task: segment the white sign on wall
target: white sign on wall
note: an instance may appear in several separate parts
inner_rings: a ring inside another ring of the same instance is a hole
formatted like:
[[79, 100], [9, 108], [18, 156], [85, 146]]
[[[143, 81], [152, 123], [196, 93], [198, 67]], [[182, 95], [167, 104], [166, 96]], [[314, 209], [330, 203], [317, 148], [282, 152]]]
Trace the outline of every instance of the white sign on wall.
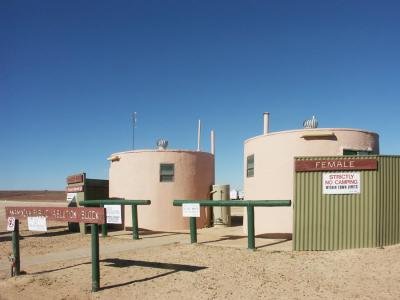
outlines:
[[47, 228], [46, 217], [40, 216], [36, 216], [38, 217], [29, 217], [27, 218], [28, 224], [28, 229], [32, 231], [47, 231]]
[[182, 205], [182, 211], [183, 217], [200, 217], [200, 204], [198, 203], [185, 203], [183, 204]]
[[76, 202], [77, 198], [77, 193], [67, 193], [67, 202]]
[[333, 173], [323, 173], [322, 183], [323, 187], [323, 194], [357, 194], [361, 192], [360, 172], [337, 172]]
[[112, 224], [122, 224], [121, 209], [121, 205], [104, 205], [105, 210], [106, 208], [107, 223]]

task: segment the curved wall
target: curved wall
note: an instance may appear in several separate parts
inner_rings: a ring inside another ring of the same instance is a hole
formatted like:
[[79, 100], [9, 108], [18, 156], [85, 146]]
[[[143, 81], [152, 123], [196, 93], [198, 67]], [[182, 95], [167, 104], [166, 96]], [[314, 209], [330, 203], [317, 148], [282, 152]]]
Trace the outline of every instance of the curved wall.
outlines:
[[[172, 201], [176, 199], [210, 199], [210, 188], [214, 183], [214, 155], [204, 152], [176, 150], [138, 150], [112, 154], [120, 159], [111, 162], [109, 174], [110, 197], [117, 197], [136, 200], [152, 200], [151, 206], [138, 206], [139, 228], [161, 231], [188, 229], [189, 219], [182, 217], [182, 208], [172, 206]], [[174, 182], [160, 182], [160, 163], [174, 164]], [[197, 225], [200, 229], [210, 223], [210, 215], [207, 209], [201, 207], [201, 217], [197, 219]], [[131, 227], [131, 208], [127, 206], [125, 210], [125, 227]]]
[[[294, 156], [330, 156], [343, 155], [343, 149], [362, 150], [371, 151], [375, 154], [379, 154], [379, 137], [377, 133], [354, 129], [339, 129], [307, 129], [277, 132], [259, 136], [246, 140], [244, 144], [244, 188], [245, 200], [292, 200], [293, 206], [293, 190]], [[255, 226], [256, 234], [265, 233], [292, 233], [293, 221], [292, 207], [276, 207], [272, 208], [255, 208]], [[247, 156], [254, 154], [254, 177], [246, 177]], [[244, 226], [247, 224], [245, 215]]]

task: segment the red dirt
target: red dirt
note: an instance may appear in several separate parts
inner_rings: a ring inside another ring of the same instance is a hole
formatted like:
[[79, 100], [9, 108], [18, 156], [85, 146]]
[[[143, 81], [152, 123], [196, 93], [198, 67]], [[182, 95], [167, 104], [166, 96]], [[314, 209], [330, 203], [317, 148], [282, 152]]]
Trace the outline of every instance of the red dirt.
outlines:
[[67, 192], [63, 191], [36, 190], [38, 191], [0, 191], [0, 200], [19, 201], [23, 200], [28, 201], [45, 201], [43, 202], [50, 201], [52, 202], [57, 201], [66, 201], [66, 193]]

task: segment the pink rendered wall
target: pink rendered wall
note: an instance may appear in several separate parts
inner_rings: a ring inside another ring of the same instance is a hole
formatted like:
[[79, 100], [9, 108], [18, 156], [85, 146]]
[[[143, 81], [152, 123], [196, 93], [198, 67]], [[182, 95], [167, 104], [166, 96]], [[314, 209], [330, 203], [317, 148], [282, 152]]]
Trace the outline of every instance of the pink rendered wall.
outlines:
[[[110, 197], [118, 197], [135, 200], [151, 200], [151, 206], [138, 206], [139, 228], [161, 231], [187, 229], [189, 219], [182, 217], [182, 208], [172, 206], [172, 201], [176, 199], [210, 199], [210, 188], [214, 183], [214, 155], [204, 152], [173, 150], [138, 150], [113, 154], [112, 156], [117, 156], [121, 159], [110, 163], [109, 178]], [[160, 163], [173, 163], [175, 167], [175, 176], [173, 182], [160, 182]], [[201, 228], [210, 223], [210, 216], [207, 209], [201, 208], [201, 217], [197, 219], [197, 226]], [[125, 227], [131, 227], [131, 208], [127, 206], [125, 210]]]
[[[375, 133], [353, 129], [304, 129], [271, 133], [259, 136], [246, 140], [244, 144], [244, 194], [246, 200], [293, 200], [293, 182], [294, 162], [293, 158], [296, 156], [327, 156], [342, 155], [344, 149], [371, 150], [378, 155], [379, 151], [379, 136]], [[255, 228], [256, 234], [267, 233], [292, 233], [293, 220], [292, 207], [275, 207], [271, 208], [255, 208]], [[246, 178], [246, 172], [247, 156], [254, 154], [254, 177]], [[321, 138], [315, 137], [307, 139], [301, 137], [303, 134], [333, 132], [335, 137], [325, 137]], [[244, 225], [246, 231], [247, 220], [245, 211]]]

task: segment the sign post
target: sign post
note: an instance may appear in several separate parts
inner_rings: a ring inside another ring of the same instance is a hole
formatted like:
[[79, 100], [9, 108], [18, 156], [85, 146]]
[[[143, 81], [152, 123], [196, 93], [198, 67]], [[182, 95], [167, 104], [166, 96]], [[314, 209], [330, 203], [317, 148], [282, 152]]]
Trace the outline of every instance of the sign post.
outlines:
[[134, 240], [138, 240], [139, 239], [138, 228], [138, 222], [137, 209], [137, 205], [133, 205], [131, 206], [132, 212], [132, 237]]
[[191, 243], [197, 243], [197, 232], [196, 221], [196, 217], [190, 217], [190, 231]]
[[185, 203], [183, 204], [182, 205], [182, 211], [183, 217], [189, 217], [190, 221], [190, 229], [191, 243], [197, 243], [197, 232], [196, 221], [196, 217], [200, 217], [200, 204], [196, 203]]
[[91, 224], [91, 237], [92, 259], [92, 292], [96, 292], [99, 290], [100, 284], [100, 277], [99, 256], [99, 244], [98, 229], [98, 225], [96, 224]]
[[20, 256], [19, 237], [19, 221], [17, 218], [15, 221], [14, 230], [12, 233], [12, 242], [14, 261], [15, 259], [14, 266], [14, 272], [15, 276], [19, 276], [20, 274]]
[[9, 221], [11, 218], [15, 218], [14, 229], [12, 233], [12, 239], [13, 253], [15, 261], [15, 274], [16, 276], [20, 275], [20, 259], [19, 236], [19, 220], [32, 218], [66, 222], [80, 222], [92, 224], [91, 227], [92, 269], [92, 292], [98, 291], [100, 286], [99, 252], [98, 225], [105, 223], [105, 208], [89, 207], [70, 207], [66, 208], [46, 207], [5, 207], [6, 217]]

